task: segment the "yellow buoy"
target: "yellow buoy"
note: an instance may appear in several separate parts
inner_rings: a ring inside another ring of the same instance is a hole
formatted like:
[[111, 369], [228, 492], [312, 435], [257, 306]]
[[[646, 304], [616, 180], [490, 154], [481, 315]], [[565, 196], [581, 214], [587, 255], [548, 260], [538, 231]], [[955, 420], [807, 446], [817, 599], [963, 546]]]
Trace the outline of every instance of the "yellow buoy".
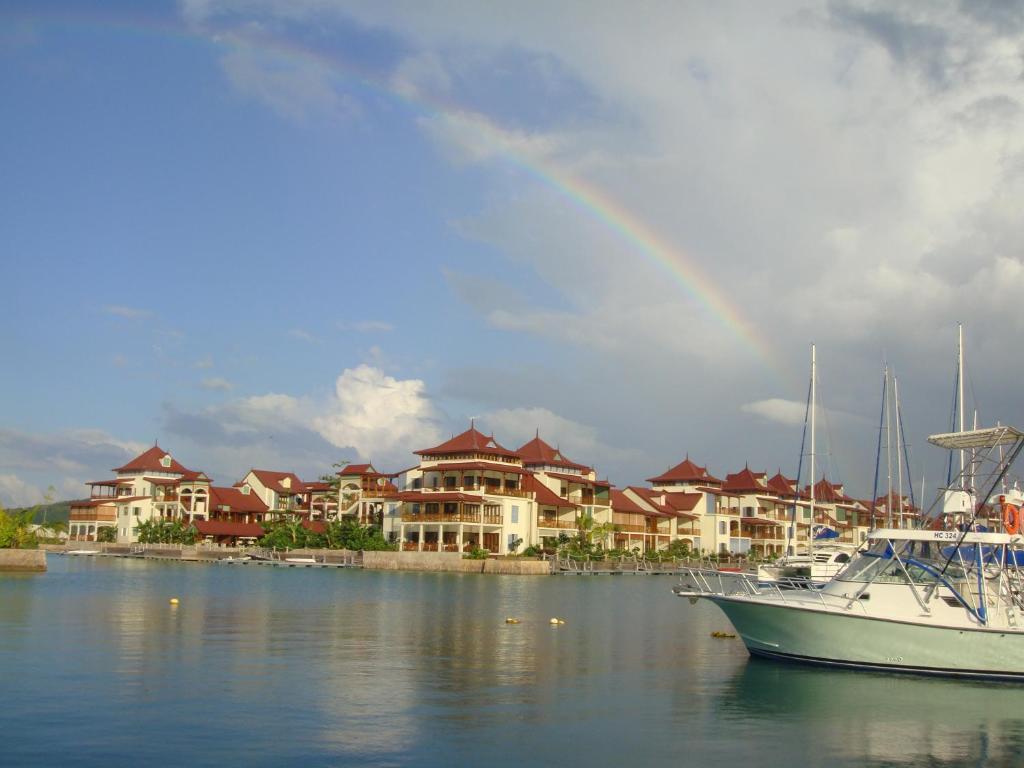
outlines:
[[520, 619], [512, 617], [506, 617], [505, 622], [505, 623], [510, 624], [518, 624], [520, 623]]
[[558, 618], [552, 617], [548, 622], [552, 625], [556, 625], [560, 623]]
[[172, 597], [169, 601], [171, 605], [178, 605], [180, 600], [176, 597]]

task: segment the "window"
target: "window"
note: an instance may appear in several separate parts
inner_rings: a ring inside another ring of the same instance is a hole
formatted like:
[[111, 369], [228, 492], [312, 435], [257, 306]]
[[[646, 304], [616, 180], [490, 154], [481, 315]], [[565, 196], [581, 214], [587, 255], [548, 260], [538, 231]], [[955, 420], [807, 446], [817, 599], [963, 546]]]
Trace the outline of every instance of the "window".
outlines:
[[165, 468], [170, 468], [171, 464], [172, 459], [171, 459], [170, 455], [165, 455], [160, 459], [161, 466]]
[[727, 532], [727, 525], [728, 525], [726, 521], [719, 521], [719, 534], [724, 536]]
[[518, 519], [519, 509], [518, 505], [511, 505], [511, 518], [510, 520], [511, 524], [518, 524]]
[[133, 515], [137, 517], [140, 516], [141, 512], [141, 508], [139, 507], [133, 507]]

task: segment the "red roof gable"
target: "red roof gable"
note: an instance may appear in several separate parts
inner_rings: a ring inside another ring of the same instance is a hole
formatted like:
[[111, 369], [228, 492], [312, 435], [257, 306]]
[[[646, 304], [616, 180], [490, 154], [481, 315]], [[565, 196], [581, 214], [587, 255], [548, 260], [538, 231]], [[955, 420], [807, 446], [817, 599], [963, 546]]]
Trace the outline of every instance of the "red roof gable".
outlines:
[[[151, 471], [175, 473], [183, 475], [195, 475], [193, 473], [175, 460], [166, 451], [155, 445], [149, 449], [122, 466], [111, 471], [118, 472], [134, 472]], [[162, 462], [163, 457], [170, 457], [169, 465], [165, 467]]]
[[658, 484], [693, 482], [699, 482], [707, 484], [721, 484], [721, 480], [712, 476], [707, 472], [706, 467], [698, 466], [687, 457], [684, 461], [669, 469], [658, 477], [648, 478], [647, 482]]
[[222, 487], [210, 486], [210, 508], [213, 513], [221, 506], [230, 507], [232, 512], [266, 513], [268, 508], [255, 492], [245, 494], [237, 487]]
[[486, 436], [471, 425], [470, 429], [435, 447], [414, 451], [418, 455], [425, 456], [451, 454], [480, 453], [513, 457], [518, 457], [517, 453], [503, 447], [495, 441], [493, 437]]
[[[253, 469], [251, 471], [260, 481], [265, 486], [281, 493], [291, 494], [304, 492], [305, 486], [303, 482], [294, 473], [288, 472], [281, 472]], [[290, 487], [286, 487], [281, 483], [286, 477], [291, 479]]]
[[762, 493], [770, 490], [767, 486], [766, 477], [766, 473], [762, 472], [754, 473], [746, 467], [741, 472], [728, 474], [722, 486], [723, 490], [740, 493], [745, 492]]
[[589, 471], [590, 468], [572, 461], [563, 455], [560, 450], [552, 446], [539, 437], [539, 432], [536, 437], [519, 448], [517, 452], [525, 464], [532, 465], [546, 465], [555, 466], [582, 471]]
[[693, 493], [665, 492], [663, 494], [666, 501], [666, 505], [672, 508], [678, 512], [692, 512], [703, 497], [703, 493]]
[[780, 471], [766, 482], [769, 490], [777, 495], [788, 497], [795, 495], [796, 481], [786, 477]]
[[[837, 486], [829, 482], [825, 477], [814, 485], [815, 500], [829, 503], [850, 501], [841, 491]], [[805, 493], [809, 493], [810, 488], [805, 488]]]
[[663, 492], [628, 485], [627, 489], [643, 499], [643, 501], [653, 508], [654, 512], [641, 509], [646, 515], [656, 514], [663, 517], [668, 517], [675, 516], [674, 511], [667, 505], [660, 501]]
[[611, 504], [613, 512], [640, 514], [647, 514], [647, 511], [642, 508], [634, 501], [625, 495], [623, 491], [616, 489], [612, 489], [611, 494]]

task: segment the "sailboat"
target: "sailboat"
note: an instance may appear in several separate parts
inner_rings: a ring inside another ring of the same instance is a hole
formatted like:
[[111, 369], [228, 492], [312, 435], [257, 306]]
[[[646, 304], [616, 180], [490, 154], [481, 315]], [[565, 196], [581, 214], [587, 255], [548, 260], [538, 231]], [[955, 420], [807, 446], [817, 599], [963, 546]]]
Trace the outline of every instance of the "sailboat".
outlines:
[[856, 547], [834, 541], [838, 536], [835, 530], [815, 521], [816, 490], [815, 485], [817, 384], [816, 347], [811, 344], [811, 377], [808, 398], [808, 406], [810, 430], [809, 522], [807, 553], [796, 553], [795, 548], [796, 518], [797, 504], [795, 499], [787, 545], [787, 555], [773, 563], [759, 565], [757, 571], [758, 581], [765, 583], [783, 583], [806, 581], [817, 584], [825, 583], [835, 576], [848, 562]]

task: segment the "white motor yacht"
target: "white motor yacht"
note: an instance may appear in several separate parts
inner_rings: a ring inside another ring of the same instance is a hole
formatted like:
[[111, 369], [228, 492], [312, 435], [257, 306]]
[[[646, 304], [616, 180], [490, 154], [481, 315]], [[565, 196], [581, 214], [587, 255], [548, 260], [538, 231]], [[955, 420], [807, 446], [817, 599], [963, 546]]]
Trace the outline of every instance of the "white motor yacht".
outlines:
[[[937, 514], [932, 526], [948, 525], [938, 530], [879, 529], [869, 533], [868, 546], [855, 554], [834, 578], [823, 586], [802, 582], [763, 584], [754, 575], [736, 574], [726, 582], [716, 572], [690, 568], [675, 591], [681, 597], [714, 601], [728, 617], [752, 655], [838, 666], [1024, 681], [1024, 538], [1020, 533], [1021, 511], [1011, 496], [994, 492], [1004, 485], [1007, 471], [1024, 446], [1024, 433], [1007, 426], [932, 436], [929, 441], [946, 449], [971, 451], [974, 470], [986, 463], [993, 464], [990, 489], [967, 517]], [[977, 514], [984, 508], [1001, 514], [1004, 531], [984, 531]]]

